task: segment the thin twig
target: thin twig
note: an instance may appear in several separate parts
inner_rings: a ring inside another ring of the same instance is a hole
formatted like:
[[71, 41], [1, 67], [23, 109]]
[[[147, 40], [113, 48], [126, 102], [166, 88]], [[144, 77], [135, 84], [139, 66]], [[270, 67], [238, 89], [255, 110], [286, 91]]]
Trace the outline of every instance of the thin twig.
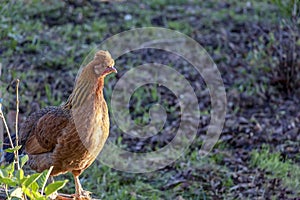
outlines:
[[5, 119], [4, 116], [2, 109], [2, 105], [0, 102], [0, 117], [2, 118], [5, 128], [7, 132], [10, 144], [12, 148], [14, 148], [14, 144], [13, 144], [9, 129]]
[[297, 8], [298, 0], [294, 0], [294, 3], [292, 11], [292, 18], [294, 22], [296, 20], [297, 12]]
[[[18, 146], [18, 139], [19, 141], [18, 134], [18, 125], [19, 109], [19, 90], [18, 92], [19, 86], [19, 82], [20, 82], [18, 78], [16, 81], [16, 113], [15, 128], [15, 134], [16, 146]], [[18, 150], [16, 151], [16, 155], [15, 159], [17, 164], [17, 169], [20, 170], [20, 165], [19, 161]]]
[[9, 185], [5, 184], [5, 191], [7, 198], [9, 195], [8, 190], [8, 186]]

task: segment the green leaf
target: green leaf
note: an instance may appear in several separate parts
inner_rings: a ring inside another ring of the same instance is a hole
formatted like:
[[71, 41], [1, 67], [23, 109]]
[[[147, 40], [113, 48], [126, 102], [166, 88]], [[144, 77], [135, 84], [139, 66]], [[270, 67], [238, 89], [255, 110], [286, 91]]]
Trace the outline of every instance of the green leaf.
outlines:
[[11, 193], [11, 197], [16, 197], [22, 199], [23, 195], [23, 193], [22, 188], [18, 187]]
[[20, 167], [22, 168], [29, 159], [28, 155], [25, 155], [21, 157], [20, 160]]
[[50, 197], [48, 196], [55, 192], [64, 187], [65, 185], [68, 181], [69, 180], [66, 180], [62, 181], [57, 181], [48, 185], [45, 189], [45, 190], [46, 197]]
[[16, 176], [15, 176], [20, 183], [21, 183], [21, 181], [24, 177], [24, 171], [21, 169], [16, 171]]
[[35, 197], [32, 191], [28, 188], [22, 187], [22, 190], [26, 195], [27, 196], [31, 199], [35, 199]]
[[41, 176], [38, 180], [38, 182], [41, 189], [42, 187], [41, 193], [45, 192], [44, 191], [44, 189], [46, 185], [48, 179], [52, 171], [53, 167], [52, 165], [49, 170], [47, 170], [43, 171]]
[[39, 186], [37, 182], [34, 182], [30, 185], [30, 189], [35, 192], [38, 192]]
[[0, 183], [7, 184], [5, 185], [12, 186], [16, 186], [17, 184], [17, 182], [11, 178], [5, 177], [1, 178], [0, 179]]
[[38, 173], [34, 174], [27, 178], [23, 183], [23, 185], [27, 188], [29, 188], [32, 183], [36, 182], [38, 178], [42, 175], [41, 173]]
[[52, 96], [51, 92], [51, 88], [49, 84], [46, 84], [45, 86], [45, 90], [47, 99], [51, 102]]
[[38, 197], [40, 198], [36, 198], [36, 200], [47, 200], [47, 198], [45, 197]]
[[9, 165], [5, 166], [4, 170], [5, 168], [6, 172], [7, 170], [8, 176], [12, 174], [14, 171], [14, 166], [15, 168], [14, 162], [10, 163]]
[[0, 177], [7, 177], [9, 174], [8, 170], [4, 168], [2, 169], [0, 169]]
[[22, 146], [20, 145], [21, 146], [17, 146], [13, 148], [9, 148], [4, 150], [6, 152], [10, 153], [14, 153], [14, 152], [19, 150], [19, 148], [20, 150]]
[[25, 194], [31, 199], [37, 199], [43, 197], [43, 195], [41, 195], [38, 191], [38, 184], [35, 182], [31, 184], [29, 188], [28, 186], [27, 188], [23, 185], [22, 189]]

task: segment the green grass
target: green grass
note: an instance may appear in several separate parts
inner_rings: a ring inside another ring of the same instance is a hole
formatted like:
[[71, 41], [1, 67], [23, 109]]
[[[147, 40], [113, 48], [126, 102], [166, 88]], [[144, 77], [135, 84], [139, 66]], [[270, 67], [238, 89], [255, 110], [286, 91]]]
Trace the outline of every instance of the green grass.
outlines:
[[267, 176], [271, 178], [276, 178], [282, 181], [284, 185], [299, 195], [300, 193], [300, 167], [289, 159], [285, 159], [281, 156], [279, 152], [277, 153], [271, 153], [268, 147], [264, 147], [261, 151], [253, 151], [252, 154], [251, 163], [253, 167], [257, 167], [266, 171], [267, 172]]
[[182, 21], [168, 21], [168, 28], [171, 29], [179, 31], [185, 34], [190, 35], [192, 31], [192, 27], [186, 22]]
[[[224, 195], [224, 199], [229, 193], [229, 189], [234, 184], [228, 169], [225, 167], [215, 164], [213, 157], [209, 158], [201, 158], [196, 151], [188, 151], [184, 156], [180, 158], [167, 169], [164, 169], [149, 173], [139, 174], [135, 174], [117, 171], [101, 164], [97, 161], [80, 176], [81, 183], [86, 190], [92, 191], [94, 196], [98, 198], [109, 199], [174, 199], [181, 197], [188, 200], [200, 199], [199, 200], [209, 199], [212, 192], [210, 184], [205, 181], [207, 176], [206, 172], [213, 173], [215, 176], [216, 180], [222, 180], [221, 184], [228, 189], [228, 193]], [[69, 181], [67, 185], [62, 191], [67, 193], [74, 192], [74, 185], [72, 176], [69, 174], [57, 179], [68, 179]], [[179, 175], [184, 172], [186, 173], [190, 170], [189, 178]]]

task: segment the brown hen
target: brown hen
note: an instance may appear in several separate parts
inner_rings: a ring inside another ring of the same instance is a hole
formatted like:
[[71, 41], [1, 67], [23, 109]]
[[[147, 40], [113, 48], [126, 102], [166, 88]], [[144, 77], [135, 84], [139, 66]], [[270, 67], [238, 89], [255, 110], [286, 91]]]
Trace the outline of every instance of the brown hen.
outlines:
[[82, 70], [78, 76], [75, 83], [74, 89], [66, 103], [59, 107], [47, 107], [29, 116], [20, 130], [20, 134], [21, 144], [25, 147], [25, 151], [29, 156], [29, 166], [33, 169], [40, 172], [53, 166], [51, 175], [54, 176], [68, 172], [72, 173], [74, 177], [76, 189], [75, 197], [78, 199], [88, 194], [82, 188], [79, 180], [79, 176], [85, 169], [91, 165], [101, 150], [109, 134], [109, 119], [107, 105], [103, 95], [104, 77], [112, 72], [117, 73], [114, 67], [114, 61], [108, 51], [98, 51], [95, 55], [94, 59], [86, 66]]

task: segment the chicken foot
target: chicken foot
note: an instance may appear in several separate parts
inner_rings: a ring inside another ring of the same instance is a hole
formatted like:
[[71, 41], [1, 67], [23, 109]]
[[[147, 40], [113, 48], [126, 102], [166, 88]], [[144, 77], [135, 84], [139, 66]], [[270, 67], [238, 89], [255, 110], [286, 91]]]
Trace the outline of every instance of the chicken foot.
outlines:
[[75, 185], [75, 191], [76, 189], [74, 196], [76, 200], [86, 200], [91, 199], [90, 196], [90, 192], [88, 191], [83, 190], [83, 189], [80, 182], [79, 178], [79, 174], [73, 172], [73, 174]]

